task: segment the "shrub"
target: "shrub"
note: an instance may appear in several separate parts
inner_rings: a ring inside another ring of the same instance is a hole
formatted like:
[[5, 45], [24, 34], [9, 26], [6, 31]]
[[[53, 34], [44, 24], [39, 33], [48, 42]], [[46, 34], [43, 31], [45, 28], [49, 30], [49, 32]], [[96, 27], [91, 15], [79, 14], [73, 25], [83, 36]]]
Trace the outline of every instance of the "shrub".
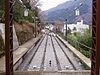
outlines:
[[4, 0], [0, 0], [0, 22], [3, 22], [4, 18]]
[[[67, 36], [67, 39], [69, 43], [79, 50], [81, 50], [79, 51], [85, 55], [85, 56], [90, 57], [91, 53], [91, 50], [88, 48], [87, 47], [93, 48], [92, 47], [92, 32], [88, 29], [87, 29], [83, 32], [85, 33], [80, 34], [82, 33], [78, 33], [76, 32], [72, 34]], [[83, 44], [87, 46], [88, 47], [83, 46], [82, 44]], [[80, 42], [81, 44], [79, 44]], [[65, 39], [66, 39], [66, 38], [65, 37]], [[78, 44], [78, 42], [79, 42], [79, 43]]]

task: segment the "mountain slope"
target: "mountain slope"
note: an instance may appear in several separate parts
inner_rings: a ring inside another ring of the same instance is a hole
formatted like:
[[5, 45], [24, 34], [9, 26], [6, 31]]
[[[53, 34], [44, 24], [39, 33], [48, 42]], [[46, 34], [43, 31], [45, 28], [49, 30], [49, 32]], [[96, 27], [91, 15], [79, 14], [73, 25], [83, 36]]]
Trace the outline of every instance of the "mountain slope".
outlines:
[[[84, 23], [91, 25], [92, 19], [92, 0], [84, 0], [82, 6], [80, 6], [79, 8], [79, 6], [81, 2], [81, 0], [71, 0], [73, 1], [68, 1], [62, 4], [61, 4], [56, 7], [46, 11], [42, 12], [42, 16], [46, 17], [45, 20], [50, 21], [60, 20], [65, 21], [65, 19], [68, 19], [68, 23], [75, 23], [81, 19], [82, 17], [84, 19]], [[77, 8], [78, 6], [80, 11], [80, 16], [76, 17], [78, 16], [75, 16], [75, 10], [76, 6]]]

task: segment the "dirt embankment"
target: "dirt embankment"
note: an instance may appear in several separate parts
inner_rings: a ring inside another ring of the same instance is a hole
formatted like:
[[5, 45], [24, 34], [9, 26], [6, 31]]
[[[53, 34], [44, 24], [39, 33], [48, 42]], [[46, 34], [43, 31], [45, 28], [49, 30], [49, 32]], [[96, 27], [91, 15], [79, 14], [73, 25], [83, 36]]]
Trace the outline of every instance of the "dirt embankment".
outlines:
[[29, 40], [34, 37], [34, 28], [33, 24], [29, 23], [22, 24], [14, 23], [17, 36], [19, 43], [19, 45], [21, 45], [28, 41]]

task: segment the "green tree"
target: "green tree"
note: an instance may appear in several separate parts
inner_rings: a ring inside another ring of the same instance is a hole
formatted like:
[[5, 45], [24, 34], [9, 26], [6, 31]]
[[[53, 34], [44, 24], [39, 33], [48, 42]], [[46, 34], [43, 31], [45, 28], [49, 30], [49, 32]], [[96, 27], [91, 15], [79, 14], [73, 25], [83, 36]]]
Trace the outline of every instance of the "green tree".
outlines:
[[23, 17], [24, 11], [24, 7], [19, 0], [15, 0], [15, 3], [13, 7], [13, 13], [14, 21], [19, 22], [25, 18]]
[[[32, 22], [33, 22], [33, 18], [31, 17], [35, 16], [33, 17], [38, 17], [38, 8], [36, 6], [34, 10], [30, 4], [30, 0], [22, 0], [22, 4], [19, 0], [15, 0], [15, 5], [14, 3], [13, 11], [14, 21], [15, 21], [19, 23]], [[27, 8], [29, 11], [27, 12], [29, 12], [28, 16], [24, 16], [24, 12]]]
[[[68, 40], [70, 42], [70, 44], [77, 48], [77, 49], [80, 49], [80, 50], [85, 56], [90, 57], [91, 51], [89, 48], [92, 48], [92, 31], [88, 29], [85, 30], [84, 33], [81, 34], [82, 33], [76, 32], [70, 35], [68, 35], [68, 37], [67, 36]], [[81, 43], [80, 45], [79, 43]], [[86, 48], [85, 46], [87, 46]], [[89, 47], [88, 49], [87, 47]], [[85, 45], [85, 46], [82, 46]], [[82, 45], [82, 44], [84, 44]]]
[[3, 17], [4, 9], [4, 0], [0, 0], [0, 20], [3, 20], [4, 15]]

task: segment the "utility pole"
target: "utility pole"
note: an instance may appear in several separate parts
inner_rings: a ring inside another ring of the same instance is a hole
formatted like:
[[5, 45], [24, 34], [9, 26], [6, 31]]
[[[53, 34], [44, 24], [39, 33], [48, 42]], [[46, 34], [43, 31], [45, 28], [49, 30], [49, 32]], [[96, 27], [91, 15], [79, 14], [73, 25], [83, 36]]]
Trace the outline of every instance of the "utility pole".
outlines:
[[37, 28], [39, 22], [39, 18], [37, 17], [35, 17], [35, 38], [37, 36], [37, 32], [36, 28]]
[[34, 18], [33, 16], [35, 27], [34, 31], [35, 33], [35, 39], [37, 35], [36, 32], [36, 27], [37, 15], [37, 7], [35, 7], [33, 11], [34, 13]]
[[65, 21], [66, 26], [66, 41], [67, 39], [67, 19], [65, 20], [66, 22]]
[[36, 16], [34, 20], [35, 28], [35, 39], [36, 37]]
[[35, 35], [34, 33], [35, 37], [36, 39], [37, 34], [36, 29], [38, 21], [37, 22], [38, 18], [39, 17], [32, 17], [34, 21], [35, 27], [34, 26], [34, 31]]

